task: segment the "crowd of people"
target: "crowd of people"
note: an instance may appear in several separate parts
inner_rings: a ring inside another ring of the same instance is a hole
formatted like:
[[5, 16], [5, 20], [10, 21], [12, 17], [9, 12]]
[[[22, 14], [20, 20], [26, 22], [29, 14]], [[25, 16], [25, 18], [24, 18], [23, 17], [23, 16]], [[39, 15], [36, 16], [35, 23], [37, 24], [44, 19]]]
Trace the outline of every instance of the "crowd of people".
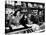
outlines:
[[[13, 13], [12, 11], [9, 15], [8, 13], [6, 19], [6, 23], [7, 25], [5, 26], [9, 26], [12, 31], [12, 25], [16, 26], [16, 27], [20, 25], [24, 26], [26, 28], [30, 28], [25, 24], [32, 25], [32, 29], [33, 28], [38, 26], [39, 27], [38, 23], [38, 19], [36, 19], [34, 15], [30, 14], [26, 15], [27, 14], [23, 14], [19, 11]], [[11, 10], [10, 9], [10, 11], [11, 11]]]
[[[29, 14], [27, 9], [22, 9], [24, 8], [21, 9], [22, 6], [18, 6], [20, 5], [14, 7], [14, 9], [8, 8], [6, 8], [5, 12], [6, 10], [5, 17], [5, 25], [6, 29], [7, 27], [11, 28], [9, 29], [12, 30], [12, 26], [14, 26], [18, 27], [20, 25], [24, 26], [24, 28], [28, 29], [26, 28], [31, 28], [27, 25], [31, 25], [31, 27], [32, 29], [30, 30], [35, 31], [41, 30], [40, 29], [39, 17], [40, 17], [42, 18], [40, 20], [43, 18], [41, 17], [43, 14], [42, 11], [39, 11], [39, 16], [38, 14], [38, 10], [29, 11], [31, 10], [28, 11], [30, 12]], [[24, 5], [26, 8], [25, 4], [24, 2]], [[43, 21], [42, 19], [41, 23]], [[29, 6], [30, 8], [30, 3]], [[10, 6], [9, 5], [9, 7], [10, 7]], [[32, 7], [32, 6], [31, 5], [31, 7]], [[34, 11], [34, 12], [33, 13], [33, 11]], [[41, 14], [42, 14], [42, 15], [41, 15]]]

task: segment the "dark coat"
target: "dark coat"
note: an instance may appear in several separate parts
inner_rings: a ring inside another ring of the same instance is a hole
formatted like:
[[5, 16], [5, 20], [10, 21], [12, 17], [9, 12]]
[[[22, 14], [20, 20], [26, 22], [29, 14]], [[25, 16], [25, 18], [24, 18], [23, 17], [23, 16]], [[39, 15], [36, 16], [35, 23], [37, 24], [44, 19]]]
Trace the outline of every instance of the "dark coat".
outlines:
[[34, 16], [32, 15], [30, 19], [32, 21], [34, 21], [32, 22], [37, 24], [38, 23], [38, 19]]
[[20, 21], [20, 24], [27, 24], [27, 19], [24, 18], [24, 14]]

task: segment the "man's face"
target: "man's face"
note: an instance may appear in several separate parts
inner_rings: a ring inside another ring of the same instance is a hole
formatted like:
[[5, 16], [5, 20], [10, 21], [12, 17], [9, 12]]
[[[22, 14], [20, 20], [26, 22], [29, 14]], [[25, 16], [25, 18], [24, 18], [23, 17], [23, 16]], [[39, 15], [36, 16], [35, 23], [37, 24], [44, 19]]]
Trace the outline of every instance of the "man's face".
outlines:
[[18, 17], [20, 15], [20, 11], [18, 11], [17, 14]]
[[25, 14], [25, 18], [27, 18], [27, 16]]
[[31, 14], [28, 14], [29, 19], [31, 16]]

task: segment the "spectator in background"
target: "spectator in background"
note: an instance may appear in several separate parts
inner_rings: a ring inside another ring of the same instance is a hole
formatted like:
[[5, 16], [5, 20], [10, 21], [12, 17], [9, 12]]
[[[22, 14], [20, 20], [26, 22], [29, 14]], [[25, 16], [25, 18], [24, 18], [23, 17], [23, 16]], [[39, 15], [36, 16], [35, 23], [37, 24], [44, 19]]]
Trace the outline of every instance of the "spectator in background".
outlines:
[[38, 24], [38, 19], [33, 15], [32, 14], [30, 19], [33, 23], [34, 24]]

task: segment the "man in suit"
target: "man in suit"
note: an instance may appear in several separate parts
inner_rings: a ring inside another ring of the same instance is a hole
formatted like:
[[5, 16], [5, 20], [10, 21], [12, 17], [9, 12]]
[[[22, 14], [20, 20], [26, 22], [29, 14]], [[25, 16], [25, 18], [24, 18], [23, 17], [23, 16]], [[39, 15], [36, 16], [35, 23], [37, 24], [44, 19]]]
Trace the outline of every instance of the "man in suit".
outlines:
[[21, 24], [26, 28], [28, 28], [27, 24], [26, 26], [27, 22], [27, 16], [25, 15], [24, 14], [20, 21], [20, 25]]

